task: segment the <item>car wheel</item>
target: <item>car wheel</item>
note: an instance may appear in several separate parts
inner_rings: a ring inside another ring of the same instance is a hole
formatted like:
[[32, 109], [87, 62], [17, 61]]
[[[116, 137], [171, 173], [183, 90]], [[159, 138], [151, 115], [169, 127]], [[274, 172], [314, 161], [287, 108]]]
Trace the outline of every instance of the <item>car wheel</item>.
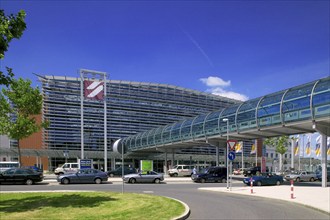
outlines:
[[314, 178], [312, 178], [314, 177], [310, 178], [310, 182], [314, 182]]
[[226, 183], [226, 179], [224, 178], [222, 178], [221, 182], [224, 183]]
[[133, 178], [128, 181], [133, 184], [136, 183], [136, 179]]
[[205, 183], [207, 181], [205, 179], [201, 179], [201, 183]]
[[300, 177], [296, 178], [296, 182], [300, 182], [300, 178], [298, 178]]
[[113, 177], [114, 177], [114, 173], [113, 175], [112, 173], [108, 176]]
[[281, 183], [278, 179], [276, 182], [276, 186], [277, 184], [278, 186], [282, 184]]
[[101, 184], [102, 182], [103, 181], [99, 178], [97, 178], [93, 181], [97, 184]]
[[257, 184], [257, 186], [262, 186], [262, 185], [261, 181], [258, 181]]
[[29, 179], [26, 180], [26, 185], [32, 185], [33, 184], [33, 180]]
[[179, 175], [176, 173], [174, 173], [173, 176], [176, 177]]
[[159, 180], [158, 178], [154, 180], [154, 183], [159, 184], [160, 182], [160, 178]]
[[69, 184], [70, 182], [71, 181], [67, 178], [63, 178], [65, 179], [62, 179], [61, 183], [62, 181], [62, 184]]

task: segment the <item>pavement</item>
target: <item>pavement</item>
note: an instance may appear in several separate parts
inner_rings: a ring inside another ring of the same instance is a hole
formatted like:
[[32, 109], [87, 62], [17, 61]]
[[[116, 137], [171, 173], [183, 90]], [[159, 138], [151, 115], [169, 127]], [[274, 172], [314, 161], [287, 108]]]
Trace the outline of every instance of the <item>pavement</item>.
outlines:
[[[323, 212], [330, 213], [330, 183], [328, 183], [328, 187], [321, 187], [321, 184], [306, 184], [303, 186], [293, 186], [293, 191], [291, 191], [291, 185], [269, 186], [253, 186], [252, 191], [250, 186], [240, 186], [230, 187], [228, 190], [226, 186], [200, 187], [199, 190], [203, 190], [216, 192], [237, 194], [254, 197], [263, 197], [273, 199], [283, 200], [288, 202], [292, 202], [307, 206]], [[190, 177], [171, 177], [165, 176], [165, 182], [191, 182]], [[44, 182], [56, 182], [56, 175], [45, 175]], [[122, 179], [119, 177], [110, 177], [109, 180], [111, 182], [122, 182]], [[233, 177], [232, 182], [242, 182], [242, 177]], [[293, 193], [293, 197], [291, 194]]]

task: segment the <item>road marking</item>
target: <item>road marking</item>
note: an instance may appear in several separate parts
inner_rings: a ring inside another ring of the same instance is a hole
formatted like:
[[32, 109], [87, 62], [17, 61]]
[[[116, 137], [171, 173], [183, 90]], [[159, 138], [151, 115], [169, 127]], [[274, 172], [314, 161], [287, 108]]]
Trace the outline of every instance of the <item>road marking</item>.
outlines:
[[155, 192], [153, 191], [143, 191], [143, 193], [151, 194]]

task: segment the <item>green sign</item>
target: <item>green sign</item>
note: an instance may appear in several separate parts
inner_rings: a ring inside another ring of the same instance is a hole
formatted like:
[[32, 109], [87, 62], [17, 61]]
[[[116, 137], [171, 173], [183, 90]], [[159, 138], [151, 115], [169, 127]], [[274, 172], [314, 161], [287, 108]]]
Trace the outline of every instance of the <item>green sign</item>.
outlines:
[[151, 160], [141, 160], [140, 162], [140, 166], [142, 171], [152, 171], [153, 169], [153, 161]]

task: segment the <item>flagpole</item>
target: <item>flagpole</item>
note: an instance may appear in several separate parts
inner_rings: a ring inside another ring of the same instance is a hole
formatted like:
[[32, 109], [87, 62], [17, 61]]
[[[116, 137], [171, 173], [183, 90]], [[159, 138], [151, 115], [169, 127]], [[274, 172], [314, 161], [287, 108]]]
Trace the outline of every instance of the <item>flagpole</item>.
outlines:
[[301, 170], [300, 157], [300, 150], [299, 145], [300, 137], [298, 134], [298, 141], [297, 139], [298, 146], [297, 144], [298, 152], [298, 170], [300, 171]]
[[107, 172], [107, 105], [106, 84], [106, 73], [104, 73], [104, 100], [103, 98], [104, 106], [104, 172]]
[[255, 156], [256, 162], [256, 167], [257, 165], [257, 154], [258, 148], [257, 143], [257, 139], [255, 139], [255, 152], [256, 158]]
[[244, 168], [244, 142], [241, 142], [242, 156], [242, 172]]
[[83, 91], [84, 84], [83, 77], [83, 72], [84, 71], [80, 70], [81, 82], [80, 94], [81, 96], [80, 98], [81, 102], [81, 106], [80, 104], [81, 108], [80, 110], [81, 112], [81, 159], [84, 159], [84, 135], [83, 137], [84, 133], [84, 122], [83, 105], [84, 96]]

